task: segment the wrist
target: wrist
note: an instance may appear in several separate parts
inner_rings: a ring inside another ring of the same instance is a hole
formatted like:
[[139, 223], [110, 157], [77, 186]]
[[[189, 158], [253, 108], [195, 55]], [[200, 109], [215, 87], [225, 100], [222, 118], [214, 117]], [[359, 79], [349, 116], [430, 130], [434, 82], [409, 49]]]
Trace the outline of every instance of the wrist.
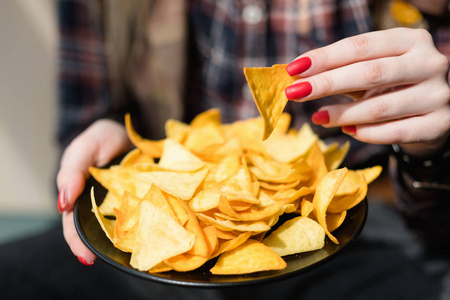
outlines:
[[448, 136], [447, 139], [443, 140], [438, 150], [431, 152], [426, 155], [414, 156], [404, 150], [398, 145], [393, 145], [393, 155], [397, 162], [397, 166], [398, 170], [409, 178], [409, 183], [413, 188], [438, 189], [446, 189], [450, 190], [450, 180], [449, 176], [450, 160], [450, 139]]

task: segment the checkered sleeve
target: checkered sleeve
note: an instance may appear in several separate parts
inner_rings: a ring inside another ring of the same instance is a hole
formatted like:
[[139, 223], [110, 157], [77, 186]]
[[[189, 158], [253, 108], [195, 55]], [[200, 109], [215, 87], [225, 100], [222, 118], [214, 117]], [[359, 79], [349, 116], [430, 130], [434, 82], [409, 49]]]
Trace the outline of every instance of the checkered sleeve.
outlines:
[[58, 127], [57, 136], [59, 144], [62, 149], [76, 136], [97, 119], [106, 116], [110, 105], [110, 97], [107, 85], [108, 81], [105, 49], [102, 34], [102, 27], [100, 18], [95, 17], [96, 12], [92, 10], [94, 1], [84, 0], [59, 0], [58, 6], [59, 45], [58, 100]]

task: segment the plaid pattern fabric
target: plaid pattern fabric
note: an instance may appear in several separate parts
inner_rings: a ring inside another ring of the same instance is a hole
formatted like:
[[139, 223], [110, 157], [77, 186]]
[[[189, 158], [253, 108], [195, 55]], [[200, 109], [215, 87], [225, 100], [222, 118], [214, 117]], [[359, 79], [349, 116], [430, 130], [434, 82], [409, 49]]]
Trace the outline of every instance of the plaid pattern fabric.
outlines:
[[58, 135], [58, 140], [63, 147], [95, 120], [104, 117], [108, 113], [109, 103], [108, 80], [104, 47], [102, 34], [101, 20], [93, 18], [86, 4], [81, 1], [60, 1], [58, 8], [58, 17], [60, 38], [59, 61], [59, 105], [58, 116], [59, 120]]
[[[194, 93], [199, 101], [192, 115], [211, 107], [219, 107], [226, 122], [257, 116], [258, 112], [253, 101], [242, 71], [244, 67], [265, 66], [288, 63], [301, 54], [311, 49], [326, 45], [344, 37], [365, 32], [371, 29], [370, 16], [366, 2], [349, 0], [341, 1], [278, 0], [270, 1], [259, 0], [223, 1], [204, 0], [194, 1], [191, 7], [191, 23], [193, 27], [195, 47], [200, 57], [201, 67], [200, 74], [190, 86], [198, 84]], [[298, 126], [309, 119], [310, 114], [323, 105], [324, 101], [315, 101], [305, 104], [290, 103], [287, 110], [294, 116], [294, 126]], [[331, 101], [342, 101], [340, 96]]]
[[[191, 70], [188, 77], [191, 87], [189, 101], [186, 105], [187, 109], [186, 121], [200, 112], [211, 107], [220, 107], [225, 122], [257, 116], [258, 112], [254, 104], [242, 71], [244, 66], [269, 66], [276, 63], [288, 63], [305, 51], [331, 43], [343, 37], [371, 30], [370, 15], [365, 1], [293, 0], [256, 1], [252, 0], [234, 1], [199, 1], [195, 0], [190, 2], [190, 23], [192, 27], [192, 44], [195, 48], [196, 64]], [[103, 25], [99, 11], [93, 11], [96, 6], [85, 0], [61, 0], [58, 7], [60, 35], [59, 112], [59, 125], [58, 138], [63, 147], [74, 137], [95, 120], [107, 116], [111, 113], [110, 93], [105, 50]], [[292, 114], [295, 128], [309, 120], [309, 116], [325, 101], [316, 101], [303, 105], [289, 103], [288, 111]], [[342, 101], [342, 97], [336, 96], [333, 102]]]

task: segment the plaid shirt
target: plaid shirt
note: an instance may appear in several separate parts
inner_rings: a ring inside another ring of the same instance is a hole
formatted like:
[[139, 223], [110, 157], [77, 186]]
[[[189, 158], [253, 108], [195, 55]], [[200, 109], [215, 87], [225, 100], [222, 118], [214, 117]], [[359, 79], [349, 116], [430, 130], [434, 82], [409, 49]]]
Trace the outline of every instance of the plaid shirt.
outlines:
[[[189, 121], [192, 117], [200, 112], [212, 107], [220, 108], [225, 122], [257, 116], [258, 112], [242, 72], [243, 67], [268, 66], [278, 63], [289, 63], [297, 56], [311, 49], [326, 45], [347, 36], [358, 34], [370, 30], [372, 25], [368, 8], [365, 1], [346, 0], [342, 1], [288, 1], [284, 0], [270, 1], [207, 1], [196, 1], [190, 1], [189, 18], [192, 29], [190, 44], [194, 49], [191, 53], [189, 63], [190, 75], [188, 80], [189, 92], [185, 121]], [[107, 116], [110, 111], [109, 89], [103, 27], [100, 19], [89, 18], [93, 15], [88, 10], [91, 6], [82, 0], [60, 1], [59, 10], [60, 40], [60, 74], [59, 78], [60, 106], [59, 140], [63, 146], [96, 119]], [[328, 100], [310, 102], [303, 105], [289, 103], [287, 109], [293, 116], [293, 126], [298, 127], [304, 122], [310, 120], [310, 115]], [[327, 102], [345, 101], [343, 97], [336, 96]], [[321, 131], [321, 127], [317, 125], [316, 130]]]

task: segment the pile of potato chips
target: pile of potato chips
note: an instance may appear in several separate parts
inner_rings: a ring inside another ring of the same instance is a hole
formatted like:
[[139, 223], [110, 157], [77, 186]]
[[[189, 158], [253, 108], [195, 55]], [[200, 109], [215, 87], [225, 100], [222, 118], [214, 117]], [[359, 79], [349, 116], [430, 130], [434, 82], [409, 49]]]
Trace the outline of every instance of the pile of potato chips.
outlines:
[[[282, 112], [270, 136], [263, 142], [264, 127], [262, 118], [255, 118], [222, 125], [219, 110], [213, 109], [200, 114], [189, 124], [174, 120], [166, 121], [166, 139], [156, 141], [143, 138], [133, 129], [129, 115], [124, 119], [129, 137], [136, 147], [123, 158], [120, 164], [103, 169], [91, 167], [90, 174], [109, 191], [101, 205], [97, 206], [93, 189], [91, 193], [93, 210], [102, 228], [115, 247], [131, 254], [130, 265], [139, 270], [155, 273], [173, 270], [183, 272], [195, 270], [213, 258], [217, 259], [210, 273], [215, 274], [244, 274], [268, 270], [285, 269], [286, 263], [281, 256], [323, 248], [326, 236], [335, 243], [340, 243], [331, 233], [344, 222], [348, 210], [356, 205], [365, 198], [368, 184], [380, 174], [382, 168], [378, 166], [362, 170], [350, 170], [339, 167], [349, 148], [349, 144], [324, 144], [306, 123], [300, 130], [289, 129], [291, 116]], [[283, 225], [277, 224], [280, 216], [289, 212], [293, 217]], [[280, 226], [269, 235], [265, 234], [276, 224]]]

